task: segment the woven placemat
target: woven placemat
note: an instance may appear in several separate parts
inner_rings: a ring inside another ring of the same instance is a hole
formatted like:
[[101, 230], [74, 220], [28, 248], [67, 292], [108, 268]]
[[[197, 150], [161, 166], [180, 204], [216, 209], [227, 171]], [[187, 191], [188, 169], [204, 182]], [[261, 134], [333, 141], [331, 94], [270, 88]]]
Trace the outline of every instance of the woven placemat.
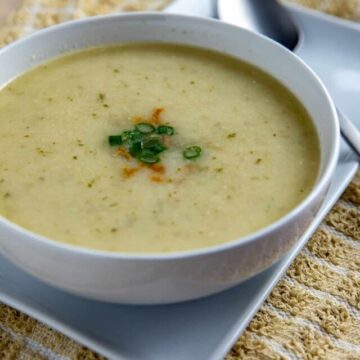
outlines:
[[[248, 328], [227, 356], [225, 360], [291, 359], [356, 360], [360, 359], [360, 171], [356, 177], [321, 225], [306, 247], [298, 257], [252, 321]], [[5, 305], [0, 305], [0, 359], [103, 359], [101, 357], [63, 335]], [[118, 11], [131, 11], [147, 9], [160, 10], [170, 0], [25, 0], [22, 8], [7, 19], [6, 24], [0, 31], [0, 47], [34, 30], [76, 18]], [[360, 19], [360, 0], [292, 0], [347, 18]]]

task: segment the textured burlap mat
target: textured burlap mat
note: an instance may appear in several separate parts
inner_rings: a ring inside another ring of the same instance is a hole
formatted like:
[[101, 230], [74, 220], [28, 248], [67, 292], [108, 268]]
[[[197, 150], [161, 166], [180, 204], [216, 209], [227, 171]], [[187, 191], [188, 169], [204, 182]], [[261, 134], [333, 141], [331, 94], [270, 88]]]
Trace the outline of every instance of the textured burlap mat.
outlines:
[[[225, 360], [276, 359], [298, 359], [353, 360], [360, 359], [360, 172], [354, 180], [321, 225], [306, 247], [298, 257], [252, 321], [246, 331], [227, 356]], [[5, 305], [0, 305], [0, 359], [100, 359], [101, 357], [48, 327]], [[37, 29], [71, 19], [122, 10], [160, 9], [170, 0], [25, 0], [20, 10], [10, 16], [0, 31], [0, 46], [4, 46], [17, 38]], [[360, 19], [360, 0], [293, 0], [345, 18]]]

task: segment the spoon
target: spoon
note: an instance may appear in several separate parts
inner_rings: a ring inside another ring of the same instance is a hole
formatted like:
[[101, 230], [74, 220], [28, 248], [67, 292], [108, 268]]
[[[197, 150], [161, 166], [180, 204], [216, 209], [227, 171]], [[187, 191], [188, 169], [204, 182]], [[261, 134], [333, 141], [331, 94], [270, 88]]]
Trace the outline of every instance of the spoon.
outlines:
[[[260, 33], [280, 43], [284, 46], [296, 53], [306, 61], [307, 59], [306, 50], [303, 57], [301, 50], [304, 46], [307, 38], [303, 36], [303, 28], [296, 26], [287, 9], [275, 0], [218, 0], [218, 11], [220, 18], [228, 20], [230, 22], [254, 32]], [[360, 157], [360, 132], [356, 127], [343, 112], [337, 109], [341, 132], [347, 142]], [[302, 46], [298, 49], [299, 37], [302, 37]]]

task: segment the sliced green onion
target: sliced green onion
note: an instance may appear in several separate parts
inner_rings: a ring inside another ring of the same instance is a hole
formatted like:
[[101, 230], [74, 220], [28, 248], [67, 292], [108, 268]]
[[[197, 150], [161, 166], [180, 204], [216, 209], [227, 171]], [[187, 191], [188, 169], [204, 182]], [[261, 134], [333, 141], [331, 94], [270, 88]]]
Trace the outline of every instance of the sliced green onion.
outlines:
[[136, 130], [131, 131], [130, 136], [131, 141], [139, 141], [143, 139], [143, 134], [139, 131], [135, 129]]
[[[171, 136], [175, 134], [175, 130], [172, 126], [162, 125], [156, 127], [149, 123], [137, 123], [133, 129], [124, 131], [119, 135], [108, 136], [109, 142], [111, 146], [122, 145], [126, 151], [134, 158], [146, 164], [154, 164], [160, 161], [160, 153], [168, 149], [164, 143], [164, 136]], [[190, 146], [183, 150], [183, 157], [190, 160], [198, 158], [202, 154], [202, 149], [198, 146]], [[229, 138], [236, 135], [229, 134]], [[220, 172], [220, 169], [215, 170]]]
[[128, 130], [124, 131], [123, 131], [121, 136], [122, 136], [123, 143], [127, 142], [131, 140], [132, 131]]
[[196, 146], [191, 146], [187, 148], [183, 151], [183, 154], [184, 158], [189, 159], [194, 159], [199, 157], [202, 151], [200, 147]]
[[157, 128], [156, 130], [157, 134], [161, 134], [170, 136], [174, 135], [174, 128], [170, 126], [162, 125], [158, 127]]
[[137, 130], [143, 134], [150, 134], [154, 132], [155, 131], [155, 127], [153, 125], [146, 123], [140, 123], [135, 126], [135, 127]]
[[136, 157], [141, 153], [142, 149], [142, 145], [140, 141], [136, 141], [138, 142], [133, 142], [129, 147], [129, 153], [134, 157]]
[[116, 135], [112, 136], [109, 136], [108, 141], [109, 139], [109, 144], [112, 146], [122, 145], [123, 144], [123, 140], [121, 135]]
[[159, 162], [160, 159], [159, 156], [152, 151], [148, 149], [143, 149], [145, 150], [142, 150], [138, 157], [139, 160], [144, 163], [149, 164], [153, 164]]
[[142, 145], [143, 147], [143, 149], [151, 150], [153, 153], [157, 154], [166, 150], [166, 146], [158, 139], [156, 138], [152, 138], [144, 141]]

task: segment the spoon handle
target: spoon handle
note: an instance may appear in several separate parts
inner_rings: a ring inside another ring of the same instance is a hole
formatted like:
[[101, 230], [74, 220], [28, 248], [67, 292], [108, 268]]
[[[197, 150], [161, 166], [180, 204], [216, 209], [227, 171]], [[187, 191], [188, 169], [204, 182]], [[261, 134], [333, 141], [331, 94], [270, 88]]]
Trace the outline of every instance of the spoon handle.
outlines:
[[349, 120], [347, 116], [338, 109], [337, 110], [341, 132], [344, 137], [347, 141], [347, 142], [353, 149], [357, 154], [359, 157], [360, 155], [360, 132], [354, 124]]

